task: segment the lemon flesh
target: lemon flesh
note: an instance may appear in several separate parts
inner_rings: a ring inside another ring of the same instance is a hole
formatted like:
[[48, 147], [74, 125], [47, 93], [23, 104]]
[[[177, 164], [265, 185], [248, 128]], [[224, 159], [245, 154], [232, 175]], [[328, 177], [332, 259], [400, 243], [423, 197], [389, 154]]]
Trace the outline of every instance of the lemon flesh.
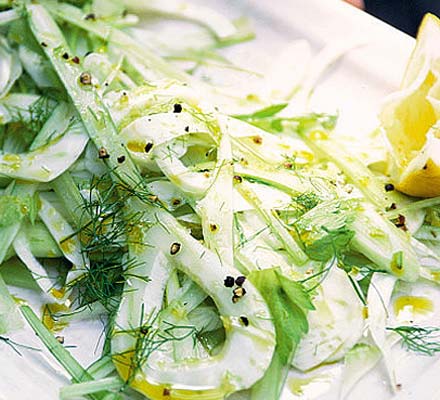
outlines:
[[389, 174], [396, 188], [406, 194], [419, 197], [431, 197], [440, 196], [440, 20], [432, 14], [427, 14], [422, 22], [417, 39], [417, 43], [408, 65], [400, 90], [387, 98], [380, 115], [380, 119], [390, 146]]

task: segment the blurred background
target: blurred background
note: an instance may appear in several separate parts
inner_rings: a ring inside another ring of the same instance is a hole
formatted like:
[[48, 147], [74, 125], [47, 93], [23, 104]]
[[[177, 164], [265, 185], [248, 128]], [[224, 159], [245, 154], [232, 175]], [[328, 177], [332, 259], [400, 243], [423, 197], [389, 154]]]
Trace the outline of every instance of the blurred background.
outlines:
[[412, 36], [416, 36], [417, 30], [424, 15], [429, 12], [435, 14], [440, 17], [440, 0], [344, 0], [347, 2], [359, 8], [407, 33]]

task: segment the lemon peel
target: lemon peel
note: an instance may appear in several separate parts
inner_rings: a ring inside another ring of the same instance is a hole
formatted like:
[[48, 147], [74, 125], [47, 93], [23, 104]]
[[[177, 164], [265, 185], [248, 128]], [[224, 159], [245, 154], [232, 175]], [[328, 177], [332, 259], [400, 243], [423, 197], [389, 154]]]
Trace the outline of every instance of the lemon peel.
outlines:
[[420, 197], [431, 197], [440, 196], [440, 45], [440, 19], [431, 14], [427, 14], [422, 22], [418, 35], [415, 49], [410, 59], [400, 90], [392, 94], [386, 99], [379, 117], [390, 147], [389, 167], [388, 172], [396, 188], [400, 191], [409, 195]]

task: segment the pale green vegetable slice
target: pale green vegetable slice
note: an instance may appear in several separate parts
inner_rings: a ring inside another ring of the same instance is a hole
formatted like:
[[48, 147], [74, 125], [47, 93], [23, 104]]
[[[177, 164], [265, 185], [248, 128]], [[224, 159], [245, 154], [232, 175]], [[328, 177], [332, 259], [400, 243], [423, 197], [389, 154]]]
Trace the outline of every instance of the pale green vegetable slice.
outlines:
[[86, 254], [82, 254], [80, 241], [74, 230], [64, 218], [52, 205], [45, 194], [41, 192], [40, 196], [41, 206], [39, 213], [40, 217], [56, 241], [65, 258], [72, 263], [72, 268], [68, 273], [66, 281], [66, 285], [69, 285], [86, 273], [90, 266], [90, 263]]
[[363, 305], [353, 289], [346, 274], [334, 266], [319, 288], [313, 302], [315, 310], [309, 312], [308, 319], [310, 326], [309, 332], [301, 341], [293, 360], [293, 365], [303, 371], [317, 366], [324, 362], [330, 362], [339, 360], [360, 340], [364, 328]]
[[22, 231], [19, 231], [14, 239], [13, 244], [14, 249], [17, 255], [28, 268], [36, 282], [42, 291], [54, 296], [54, 299], [58, 300], [56, 287], [57, 283], [56, 277], [52, 276], [31, 252], [30, 245], [25, 235]]
[[19, 47], [18, 53], [24, 69], [32, 78], [39, 87], [44, 88], [53, 88], [58, 87], [60, 83], [53, 71], [49, 67], [47, 62], [43, 56], [31, 50], [23, 45]]
[[13, 10], [8, 10], [0, 12], [0, 26], [5, 25], [18, 19], [19, 19], [20, 15], [19, 14], [16, 10], [12, 9]]
[[287, 252], [283, 251], [273, 251], [273, 249], [282, 249], [283, 245], [271, 231], [261, 216], [254, 210], [239, 212], [234, 213], [234, 247], [235, 251], [234, 255], [235, 261], [239, 265], [242, 272], [256, 270], [279, 267], [287, 276], [297, 276], [297, 271], [293, 269], [291, 261]]
[[201, 6], [197, 6], [189, 2], [182, 0], [170, 0], [166, 2], [158, 0], [150, 0], [142, 2], [131, 0], [125, 0], [125, 4], [131, 9], [137, 12], [141, 12], [164, 14], [173, 17], [190, 19], [208, 27], [221, 39], [231, 36], [235, 33], [236, 29], [229, 19], [207, 7]]
[[[155, 362], [148, 362], [142, 369], [144, 375], [136, 380], [136, 387], [143, 392], [151, 395], [167, 387], [178, 396], [187, 390], [206, 399], [219, 399], [231, 392], [249, 387], [262, 376], [271, 359], [274, 345], [273, 324], [267, 319], [270, 315], [265, 303], [251, 284], [245, 284], [246, 295], [236, 302], [232, 302], [233, 292], [222, 284], [227, 275], [236, 276], [240, 274], [234, 268], [221, 264], [217, 256], [188, 235], [182, 227], [169, 215], [159, 210], [151, 210], [152, 214], [149, 218], [151, 228], [144, 233], [143, 240], [164, 254], [175, 263], [176, 267], [186, 274], [205, 290], [217, 304], [226, 332], [226, 341], [220, 353], [206, 360], [190, 360], [177, 363], [160, 361], [161, 357]], [[240, 317], [248, 318], [248, 325], [241, 323]], [[153, 298], [151, 304], [159, 304], [161, 299]], [[119, 346], [118, 349], [127, 352], [133, 349]], [[243, 354], [238, 360], [235, 354]], [[118, 333], [115, 338], [122, 337]]]
[[2, 204], [7, 207], [2, 208], [2, 219], [7, 218], [9, 213], [7, 209], [8, 207], [10, 212], [11, 210], [16, 220], [7, 221], [0, 224], [0, 265], [6, 257], [8, 251], [21, 227], [22, 218], [31, 210], [25, 199], [30, 200], [37, 189], [38, 185], [34, 184], [17, 183], [13, 182], [11, 190], [10, 189], [11, 194], [15, 198], [9, 198], [10, 204]]
[[22, 328], [23, 322], [19, 317], [17, 304], [16, 303], [9, 293], [8, 289], [0, 273], [0, 335], [11, 332], [18, 329]]
[[376, 212], [372, 206], [365, 204], [362, 210], [355, 219], [352, 226], [356, 233], [352, 241], [353, 248], [364, 254], [373, 261], [380, 267], [400, 278], [409, 281], [416, 281], [419, 275], [420, 263], [416, 254], [412, 247], [409, 235], [401, 230], [397, 229], [395, 225]]
[[89, 139], [82, 125], [79, 121], [75, 120], [71, 125], [63, 136], [54, 140], [48, 144], [32, 151], [22, 154], [0, 154], [0, 175], [4, 175], [12, 178], [23, 179], [36, 182], [48, 182], [54, 179], [68, 169], [77, 159], [83, 151]]
[[385, 329], [388, 323], [389, 317], [388, 308], [394, 287], [396, 282], [396, 278], [390, 275], [376, 272], [373, 276], [368, 293], [367, 301], [368, 307], [368, 324], [371, 335], [374, 341], [381, 352], [386, 368], [392, 392], [396, 390], [395, 360], [393, 358], [390, 344], [387, 340], [387, 332]]
[[147, 74], [149, 78], [148, 81], [152, 78], [158, 79], [163, 77], [186, 82], [192, 79], [190, 76], [172, 67], [145, 47], [140, 45], [126, 33], [111, 26], [104, 21], [96, 20], [86, 20], [83, 13], [79, 8], [67, 3], [55, 3], [48, 1], [49, 9], [58, 17], [72, 24], [88, 31], [109, 42], [122, 50], [124, 54], [131, 58], [130, 61], [139, 61], [148, 66]]
[[340, 400], [349, 399], [350, 391], [359, 381], [365, 375], [376, 366], [381, 357], [380, 351], [376, 346], [365, 343], [357, 343], [346, 355], [344, 361], [344, 369], [342, 375], [342, 380], [340, 392]]
[[[55, 241], [50, 233], [42, 222], [38, 221], [33, 224], [29, 222], [26, 221], [22, 222], [21, 227], [29, 241], [32, 253], [38, 258], [55, 258], [62, 257], [62, 253], [58, 246], [57, 242]], [[11, 245], [6, 255], [5, 260], [9, 259], [15, 255], [14, 250]]]
[[4, 97], [9, 92], [10, 88], [14, 85], [15, 81], [19, 78], [22, 72], [22, 66], [20, 62], [19, 58], [16, 52], [10, 48], [6, 40], [0, 35], [0, 99]]
[[234, 265], [233, 238], [233, 168], [231, 146], [230, 140], [228, 134], [223, 134], [218, 150], [217, 161], [214, 180], [209, 188], [205, 197], [197, 203], [196, 209], [202, 221], [203, 236], [208, 248], [216, 253], [219, 257], [222, 263], [229, 265]]
[[236, 185], [239, 192], [245, 199], [253, 205], [260, 214], [270, 228], [273, 233], [284, 246], [285, 249], [292, 258], [296, 265], [303, 265], [307, 260], [307, 256], [301, 248], [296, 242], [287, 228], [277, 216], [275, 212], [271, 210], [266, 210], [262, 208], [261, 201], [255, 194], [247, 183], [241, 182]]

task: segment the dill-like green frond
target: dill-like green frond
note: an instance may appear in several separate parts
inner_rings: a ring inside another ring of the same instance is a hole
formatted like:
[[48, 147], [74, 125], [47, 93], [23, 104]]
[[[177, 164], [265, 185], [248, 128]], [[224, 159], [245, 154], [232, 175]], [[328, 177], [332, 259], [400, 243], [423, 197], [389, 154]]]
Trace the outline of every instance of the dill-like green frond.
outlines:
[[440, 328], [438, 327], [403, 326], [393, 327], [395, 328], [387, 327], [386, 329], [394, 332], [401, 336], [402, 340], [402, 346], [411, 351], [430, 356], [434, 355], [440, 351]]
[[16, 353], [20, 356], [22, 356], [21, 352], [19, 351], [20, 347], [22, 349], [37, 351], [41, 351], [40, 349], [30, 346], [25, 345], [14, 341], [8, 337], [0, 336], [0, 342], [2, 342], [9, 346]]
[[128, 256], [128, 247], [130, 234], [141, 221], [143, 213], [133, 213], [127, 216], [126, 203], [130, 197], [135, 196], [143, 199], [145, 193], [140, 193], [131, 187], [112, 180], [110, 172], [100, 177], [94, 177], [90, 183], [87, 196], [83, 198], [81, 221], [81, 226], [74, 234], [79, 236], [82, 248], [82, 252], [90, 262], [88, 269], [82, 277], [73, 283], [73, 287], [78, 291], [78, 306], [84, 306], [99, 301], [111, 313], [116, 311], [126, 278], [129, 276], [145, 280], [149, 278], [130, 274], [131, 270], [140, 264]]
[[128, 386], [148, 360], [151, 355], [168, 343], [180, 341], [192, 337], [194, 346], [196, 345], [198, 332], [194, 326], [184, 325], [178, 325], [165, 321], [159, 322], [159, 314], [145, 318], [143, 304], [141, 310], [141, 318], [138, 327], [124, 331], [119, 331], [115, 334], [127, 334], [135, 338], [135, 343], [134, 348], [122, 354], [115, 354], [112, 356], [120, 362], [121, 356], [129, 356], [128, 372], [126, 382]]
[[11, 122], [5, 125], [4, 132], [5, 142], [13, 143], [13, 146], [7, 151], [21, 152], [26, 150], [41, 129], [53, 110], [54, 104], [52, 100], [47, 96], [42, 96], [27, 108], [5, 105], [5, 107], [11, 118]]

